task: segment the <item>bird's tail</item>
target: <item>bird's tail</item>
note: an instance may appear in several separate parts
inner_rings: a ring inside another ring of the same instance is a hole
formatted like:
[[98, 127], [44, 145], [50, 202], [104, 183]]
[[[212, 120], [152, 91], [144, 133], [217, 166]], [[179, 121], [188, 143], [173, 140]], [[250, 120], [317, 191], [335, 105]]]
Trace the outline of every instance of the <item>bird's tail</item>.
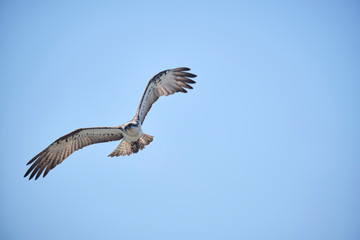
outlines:
[[136, 142], [132, 142], [130, 143], [123, 139], [121, 142], [111, 154], [109, 155], [110, 157], [121, 156], [129, 155], [133, 153], [137, 153], [140, 150], [144, 149], [145, 146], [149, 144], [153, 141], [153, 136], [147, 135], [148, 134], [143, 134]]

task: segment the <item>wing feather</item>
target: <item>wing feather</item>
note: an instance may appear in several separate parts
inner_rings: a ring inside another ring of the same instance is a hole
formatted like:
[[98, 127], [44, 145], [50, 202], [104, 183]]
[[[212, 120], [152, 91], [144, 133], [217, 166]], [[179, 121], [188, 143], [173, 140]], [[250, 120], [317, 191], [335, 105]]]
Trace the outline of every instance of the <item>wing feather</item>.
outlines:
[[167, 96], [179, 92], [187, 93], [186, 89], [194, 89], [190, 84], [196, 83], [195, 81], [189, 78], [195, 78], [197, 75], [187, 72], [190, 68], [183, 67], [181, 68], [177, 68], [165, 70], [160, 72], [150, 79], [140, 102], [135, 118], [140, 120], [142, 124], [147, 114], [150, 110], [153, 104], [157, 101], [160, 96]]
[[49, 172], [49, 171], [59, 164], [74, 152], [86, 146], [98, 143], [105, 142], [120, 140], [123, 136], [120, 128], [114, 127], [101, 127], [97, 128], [84, 128], [78, 129], [64, 136], [59, 138], [29, 161], [26, 165], [32, 164], [23, 177], [26, 177], [30, 174], [29, 180], [35, 176], [35, 180], [39, 178], [44, 171], [44, 178]]

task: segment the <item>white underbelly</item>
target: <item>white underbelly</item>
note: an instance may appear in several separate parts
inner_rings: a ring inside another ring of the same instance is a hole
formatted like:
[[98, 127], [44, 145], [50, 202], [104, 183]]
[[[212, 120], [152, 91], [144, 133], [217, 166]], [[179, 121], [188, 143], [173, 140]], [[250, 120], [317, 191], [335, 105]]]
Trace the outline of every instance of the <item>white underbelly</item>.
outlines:
[[124, 132], [124, 139], [128, 142], [132, 142], [136, 141], [141, 137], [143, 133], [141, 127], [136, 127], [138, 128], [133, 127], [128, 130], [129, 131]]

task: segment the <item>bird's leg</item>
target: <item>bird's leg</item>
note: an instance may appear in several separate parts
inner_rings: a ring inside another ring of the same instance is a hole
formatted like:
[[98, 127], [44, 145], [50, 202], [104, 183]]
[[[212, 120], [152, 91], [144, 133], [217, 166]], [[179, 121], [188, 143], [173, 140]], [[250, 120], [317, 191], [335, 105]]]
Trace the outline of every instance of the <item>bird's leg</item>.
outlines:
[[133, 153], [137, 153], [138, 152], [140, 148], [139, 143], [139, 141], [134, 141], [136, 142], [131, 142], [131, 146]]

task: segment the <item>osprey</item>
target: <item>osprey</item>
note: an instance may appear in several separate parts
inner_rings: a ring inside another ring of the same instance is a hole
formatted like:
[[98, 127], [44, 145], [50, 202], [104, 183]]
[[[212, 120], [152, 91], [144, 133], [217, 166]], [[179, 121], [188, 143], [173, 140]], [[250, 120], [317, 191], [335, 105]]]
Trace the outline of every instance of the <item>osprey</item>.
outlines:
[[153, 141], [153, 136], [148, 135], [143, 133], [142, 129], [142, 125], [147, 114], [151, 108], [153, 103], [155, 103], [160, 96], [167, 96], [179, 92], [187, 93], [186, 89], [192, 89], [191, 84], [196, 82], [189, 78], [195, 78], [197, 75], [187, 72], [191, 68], [182, 67], [162, 71], [151, 78], [146, 87], [134, 118], [130, 121], [117, 127], [108, 127], [80, 128], [61, 137], [55, 141], [29, 161], [27, 165], [32, 164], [24, 176], [25, 177], [31, 173], [29, 180], [36, 175], [35, 180], [44, 172], [43, 177], [50, 173], [48, 172], [62, 162], [74, 152], [86, 146], [98, 143], [121, 140], [124, 139], [120, 143], [110, 155], [110, 157], [130, 155], [137, 152]]

